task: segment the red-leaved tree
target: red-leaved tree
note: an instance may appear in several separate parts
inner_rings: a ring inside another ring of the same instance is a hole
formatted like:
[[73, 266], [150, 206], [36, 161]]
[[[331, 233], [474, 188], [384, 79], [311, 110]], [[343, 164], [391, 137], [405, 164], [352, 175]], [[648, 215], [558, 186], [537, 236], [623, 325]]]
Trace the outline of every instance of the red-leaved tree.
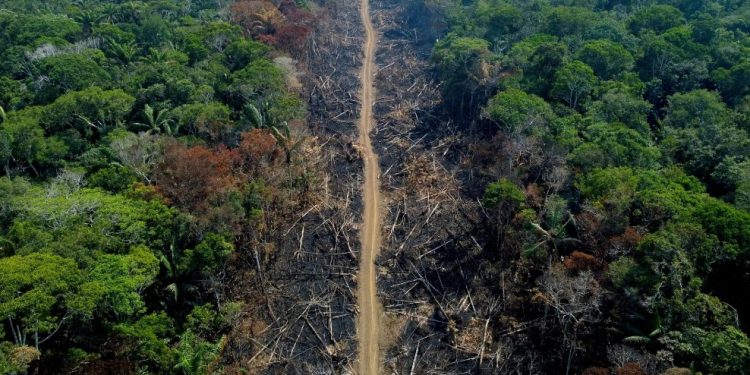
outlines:
[[238, 24], [250, 35], [254, 37], [265, 35], [273, 34], [278, 26], [284, 22], [284, 16], [274, 4], [268, 1], [252, 0], [242, 0], [234, 3], [230, 9], [232, 21]]
[[218, 194], [222, 194], [238, 187], [241, 180], [241, 159], [237, 151], [221, 146], [213, 151], [203, 146], [188, 147], [175, 142], [167, 146], [161, 162], [156, 171], [154, 179], [161, 192], [176, 206], [193, 212], [205, 209], [209, 199]]

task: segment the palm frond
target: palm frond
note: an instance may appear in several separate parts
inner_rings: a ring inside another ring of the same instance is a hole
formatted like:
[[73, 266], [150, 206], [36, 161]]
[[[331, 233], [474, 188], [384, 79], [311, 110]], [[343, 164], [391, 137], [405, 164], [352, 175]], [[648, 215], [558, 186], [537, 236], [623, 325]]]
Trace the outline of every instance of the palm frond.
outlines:
[[265, 128], [265, 121], [264, 117], [260, 111], [255, 105], [249, 103], [244, 106], [246, 115], [248, 116], [251, 123], [254, 127], [259, 128]]
[[168, 285], [163, 289], [166, 291], [171, 295], [174, 300], [177, 300], [179, 296], [179, 289], [176, 283], [172, 283]]

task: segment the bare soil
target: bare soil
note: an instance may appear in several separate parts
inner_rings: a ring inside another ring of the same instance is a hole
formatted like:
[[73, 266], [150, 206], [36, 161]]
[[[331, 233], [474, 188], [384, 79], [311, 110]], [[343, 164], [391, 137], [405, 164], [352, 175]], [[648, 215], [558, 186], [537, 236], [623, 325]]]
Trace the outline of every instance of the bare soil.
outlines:
[[359, 144], [364, 162], [364, 183], [363, 190], [364, 211], [361, 232], [361, 252], [357, 299], [360, 310], [357, 322], [359, 345], [359, 371], [361, 375], [377, 374], [379, 369], [379, 352], [380, 308], [377, 296], [377, 288], [375, 260], [379, 253], [381, 225], [380, 211], [379, 166], [377, 154], [374, 152], [370, 137], [374, 122], [373, 112], [374, 98], [373, 78], [374, 74], [374, 59], [377, 42], [377, 37], [369, 13], [369, 0], [361, 0], [360, 9], [362, 22], [365, 30], [364, 53], [361, 74], [361, 108], [359, 124]]

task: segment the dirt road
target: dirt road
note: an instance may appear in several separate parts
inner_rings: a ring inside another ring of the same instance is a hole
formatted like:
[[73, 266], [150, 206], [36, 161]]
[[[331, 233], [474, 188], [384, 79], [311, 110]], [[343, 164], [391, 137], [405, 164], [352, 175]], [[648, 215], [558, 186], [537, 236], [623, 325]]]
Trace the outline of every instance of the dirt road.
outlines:
[[358, 304], [360, 309], [357, 324], [359, 343], [359, 375], [376, 375], [379, 369], [379, 352], [380, 308], [376, 293], [377, 292], [376, 271], [374, 261], [378, 254], [380, 246], [380, 215], [379, 168], [378, 158], [373, 149], [369, 135], [374, 123], [373, 111], [374, 97], [373, 79], [374, 73], [374, 61], [377, 39], [369, 14], [369, 0], [361, 0], [360, 8], [361, 16], [366, 35], [361, 76], [361, 109], [359, 125], [359, 140], [364, 161], [364, 185], [363, 189], [364, 209], [363, 220], [360, 233], [361, 237], [361, 260], [359, 275]]

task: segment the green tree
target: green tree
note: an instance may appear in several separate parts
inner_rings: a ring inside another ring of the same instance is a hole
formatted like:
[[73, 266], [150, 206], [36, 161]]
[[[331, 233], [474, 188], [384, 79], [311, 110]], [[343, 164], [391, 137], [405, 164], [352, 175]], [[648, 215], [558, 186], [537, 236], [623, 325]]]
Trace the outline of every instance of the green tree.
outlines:
[[591, 67], [582, 62], [576, 60], [565, 64], [555, 75], [555, 79], [552, 88], [552, 95], [568, 104], [572, 108], [577, 108], [586, 102], [596, 87], [597, 83], [597, 79]]
[[535, 48], [528, 58], [527, 62], [521, 66], [523, 69], [524, 74], [522, 82], [529, 92], [548, 98], [549, 93], [552, 88], [557, 73], [563, 65], [568, 53], [567, 47], [563, 44], [543, 38], [541, 43]]
[[664, 121], [664, 125], [676, 128], [691, 128], [720, 127], [726, 125], [731, 119], [731, 115], [726, 106], [716, 92], [701, 89], [686, 93], [675, 94], [669, 97], [669, 104]]
[[728, 69], [724, 68], [720, 68], [713, 72], [712, 77], [716, 82], [724, 98], [730, 103], [739, 103], [746, 95], [750, 94], [750, 62], [746, 61], [735, 65]]
[[675, 334], [673, 338], [680, 342], [677, 347], [678, 354], [684, 356], [689, 360], [697, 360], [699, 369], [712, 373], [725, 375], [744, 374], [750, 366], [750, 339], [741, 331], [734, 327], [728, 327], [718, 331], [708, 331], [698, 328], [692, 328], [684, 332]]
[[146, 46], [148, 48], [157, 48], [169, 41], [172, 33], [168, 21], [156, 14], [149, 14], [140, 24], [140, 26], [137, 30], [136, 34], [139, 42]]
[[580, 35], [591, 29], [593, 22], [598, 18], [591, 10], [581, 7], [563, 6], [559, 6], [552, 9], [546, 19], [544, 31], [552, 35], [561, 36], [567, 36]]
[[647, 235], [639, 245], [638, 250], [642, 262], [646, 264], [653, 278], [645, 287], [645, 294], [654, 295], [650, 298], [650, 308], [655, 314], [662, 331], [677, 330], [694, 326], [707, 329], [720, 328], [734, 323], [734, 315], [726, 305], [716, 298], [702, 293], [703, 277], [708, 275], [713, 263], [726, 256], [721, 253], [718, 238], [706, 234], [699, 224], [692, 223], [667, 225], [664, 229]]
[[704, 228], [708, 233], [713, 234], [723, 241], [725, 249], [732, 257], [740, 254], [749, 255], [747, 249], [750, 249], [750, 213], [739, 210], [731, 205], [716, 199], [705, 199], [696, 204], [693, 209], [693, 216]]
[[43, 73], [46, 74], [50, 81], [50, 86], [39, 92], [41, 96], [37, 99], [41, 102], [48, 102], [64, 92], [80, 90], [93, 86], [105, 86], [111, 78], [107, 72], [101, 65], [105, 59], [104, 55], [101, 51], [97, 50], [94, 52], [89, 52], [78, 54], [62, 54], [46, 58], [41, 61], [40, 66]]
[[681, 25], [684, 21], [681, 10], [669, 5], [659, 4], [643, 8], [633, 14], [630, 19], [629, 24], [631, 31], [635, 34], [639, 34], [647, 30], [651, 30], [659, 34], [664, 32], [671, 28]]
[[485, 30], [484, 34], [484, 38], [495, 43], [501, 42], [505, 36], [518, 32], [523, 26], [525, 22], [522, 11], [518, 7], [507, 4], [496, 4], [490, 5], [489, 2], [477, 1], [475, 5], [474, 14], [478, 23]]
[[524, 193], [516, 184], [505, 178], [503, 178], [498, 181], [491, 183], [486, 187], [482, 203], [490, 212], [490, 216], [493, 227], [492, 229], [495, 235], [496, 247], [502, 249], [509, 234], [513, 218], [519, 211], [525, 207], [526, 197]]
[[27, 373], [31, 363], [40, 358], [41, 354], [37, 349], [27, 346], [16, 346], [9, 342], [0, 342], [0, 373], [14, 375]]
[[616, 221], [624, 220], [628, 223], [638, 223], [652, 227], [658, 227], [674, 217], [690, 217], [695, 206], [705, 198], [705, 188], [695, 177], [689, 176], [682, 170], [675, 167], [665, 168], [661, 170], [648, 170], [619, 167], [615, 168], [596, 169], [580, 177], [579, 181], [576, 185], [581, 192], [584, 198], [609, 215], [612, 214]]
[[630, 70], [633, 66], [634, 60], [631, 54], [620, 44], [607, 40], [594, 40], [586, 43], [577, 53], [577, 59], [585, 63], [590, 66], [599, 78], [607, 80]]
[[139, 371], [149, 371], [153, 373], [169, 373], [177, 363], [177, 355], [168, 344], [168, 339], [175, 336], [174, 322], [163, 312], [147, 315], [132, 323], [122, 323], [115, 326], [114, 331], [123, 339], [128, 349], [127, 355], [133, 359]]
[[236, 129], [236, 123], [231, 119], [232, 113], [230, 108], [224, 104], [219, 102], [209, 102], [207, 103], [194, 103], [188, 104], [175, 108], [172, 112], [180, 128], [191, 134], [203, 136], [213, 141], [218, 141], [228, 139], [232, 131]]
[[29, 168], [33, 171], [35, 175], [40, 175], [39, 166], [59, 166], [68, 152], [67, 146], [57, 137], [45, 137], [45, 133], [38, 121], [42, 111], [34, 106], [23, 110], [10, 113], [6, 121], [0, 124], [0, 143], [2, 148], [0, 155], [4, 162], [5, 171], [6, 175], [11, 175], [13, 166], [20, 169]]
[[210, 233], [195, 248], [186, 251], [183, 258], [180, 262], [181, 263], [182, 272], [191, 272], [196, 269], [203, 275], [210, 276], [215, 274], [225, 263], [228, 257], [234, 250], [234, 245], [225, 238], [227, 237], [216, 234]]
[[10, 175], [11, 171], [10, 170], [11, 163], [13, 159], [12, 139], [5, 129], [0, 129], [0, 165], [2, 165], [5, 175]]
[[81, 27], [75, 21], [70, 18], [60, 14], [45, 14], [11, 13], [6, 16], [10, 18], [6, 27], [3, 28], [2, 35], [4, 40], [12, 41], [18, 45], [30, 45], [41, 37], [58, 38], [71, 41], [81, 32]]
[[219, 342], [213, 343], [206, 340], [200, 337], [190, 330], [186, 330], [180, 337], [179, 345], [176, 349], [177, 360], [174, 369], [185, 375], [200, 375], [210, 373], [218, 360], [221, 352], [223, 338]]
[[[535, 34], [512, 45], [507, 53], [504, 54], [503, 58], [507, 60], [506, 64], [520, 69], [530, 63], [531, 56], [543, 45], [555, 44], [557, 41], [557, 37], [546, 34]], [[566, 51], [566, 46], [559, 44], [564, 54]], [[555, 59], [559, 64], [563, 62], [559, 59]], [[539, 67], [545, 67], [541, 63]]]
[[259, 60], [251, 61], [246, 67], [232, 73], [232, 82], [229, 86], [228, 89], [234, 99], [234, 106], [239, 109], [246, 103], [250, 102], [261, 103], [273, 103], [282, 96], [285, 83], [282, 71], [272, 63], [267, 60]]
[[[154, 249], [163, 249], [169, 245], [172, 236], [180, 232], [174, 229], [176, 212], [157, 200], [147, 201], [109, 194], [97, 189], [84, 188], [73, 191], [64, 187], [48, 188], [33, 185], [21, 194], [14, 195], [7, 201], [17, 223], [26, 227], [28, 231], [32, 229], [50, 234], [55, 240], [46, 242], [43, 246], [36, 246], [32, 241], [28, 247], [23, 238], [17, 238], [18, 253], [26, 254], [38, 251], [42, 248], [47, 251], [63, 257], [76, 260], [82, 267], [91, 268], [101, 253], [120, 254], [127, 253], [136, 245], [147, 245]], [[116, 233], [117, 235], [103, 236], [96, 233]], [[15, 234], [12, 227], [11, 234]]]
[[522, 190], [517, 185], [506, 179], [501, 179], [499, 181], [489, 184], [485, 191], [483, 202], [484, 205], [490, 208], [495, 208], [501, 205], [508, 205], [512, 207], [519, 208], [525, 201], [525, 196]]
[[138, 53], [138, 48], [134, 41], [130, 41], [121, 43], [116, 41], [112, 39], [108, 39], [106, 44], [105, 51], [107, 55], [121, 63], [126, 65], [134, 61]]
[[239, 39], [229, 44], [223, 52], [227, 64], [232, 71], [243, 69], [251, 62], [264, 58], [268, 55], [270, 48], [264, 44], [250, 40], [244, 39]]
[[549, 121], [553, 119], [554, 115], [550, 106], [541, 98], [517, 89], [508, 89], [497, 94], [495, 97], [491, 98], [485, 110], [488, 117], [494, 121], [498, 122], [503, 130], [510, 134], [526, 134], [533, 133], [540, 134], [545, 133]]
[[603, 94], [599, 100], [592, 102], [588, 109], [589, 113], [597, 120], [604, 122], [611, 123], [617, 122], [625, 124], [629, 128], [637, 131], [647, 137], [651, 131], [646, 118], [652, 109], [652, 105], [648, 102], [639, 97], [627, 92], [625, 88], [618, 87], [610, 90]]
[[43, 121], [49, 132], [61, 131], [70, 126], [75, 126], [85, 134], [94, 133], [100, 135], [104, 134], [113, 128], [122, 125], [126, 116], [132, 109], [135, 99], [120, 89], [110, 90], [104, 90], [98, 87], [92, 87], [79, 91], [70, 92], [57, 98], [54, 102], [44, 108]]
[[739, 156], [732, 156], [724, 159], [717, 167], [710, 177], [715, 181], [724, 189], [728, 192], [726, 198], [733, 201], [737, 207], [746, 211], [750, 212], [750, 161]]
[[127, 318], [135, 316], [145, 311], [145, 303], [141, 295], [146, 287], [154, 283], [159, 271], [159, 262], [151, 250], [143, 246], [133, 248], [128, 255], [118, 255], [108, 254], [98, 257], [91, 269], [86, 272], [87, 281], [82, 284], [80, 294], [71, 301], [71, 305], [78, 306], [77, 310], [90, 312], [101, 318], [107, 319], [111, 317], [116, 321], [121, 321]]
[[734, 126], [732, 113], [721, 100], [717, 93], [705, 90], [696, 90], [687, 93], [670, 96], [665, 118], [661, 146], [674, 160], [685, 164], [689, 171], [703, 179], [708, 179], [720, 163], [727, 157], [734, 155], [746, 155], [750, 150], [750, 139], [745, 131]]
[[570, 153], [569, 158], [573, 164], [581, 167], [585, 170], [604, 167], [625, 166], [652, 168], [657, 166], [661, 154], [648, 137], [620, 123], [607, 124], [597, 123], [586, 128], [584, 134], [584, 143]]
[[486, 40], [478, 38], [461, 37], [450, 35], [438, 41], [433, 49], [433, 59], [438, 67], [440, 76], [445, 82], [444, 88], [450, 107], [463, 114], [482, 99], [478, 95], [478, 91], [482, 83], [487, 77], [487, 68], [491, 55], [489, 48], [489, 44]]
[[648, 34], [642, 39], [643, 55], [639, 60], [637, 65], [644, 81], [655, 80], [654, 84], [662, 85], [664, 81], [669, 81], [669, 75], [673, 70], [675, 65], [685, 59], [684, 52], [661, 36], [656, 36], [652, 34]]
[[279, 145], [283, 148], [285, 155], [285, 160], [287, 164], [291, 164], [293, 155], [303, 144], [305, 140], [304, 138], [297, 134], [293, 134], [290, 127], [287, 123], [282, 123], [279, 127], [275, 126], [271, 126], [271, 132]]
[[67, 299], [74, 295], [80, 278], [80, 273], [72, 260], [49, 254], [36, 253], [24, 256], [18, 255], [0, 259], [0, 317], [9, 323], [11, 334], [16, 345], [33, 345], [37, 348], [56, 334], [72, 312], [67, 305]]
[[101, 188], [113, 193], [122, 193], [129, 189], [133, 183], [138, 182], [138, 177], [133, 171], [126, 167], [115, 163], [105, 167], [91, 174], [88, 178], [88, 186]]
[[73, 19], [81, 25], [83, 33], [87, 35], [91, 34], [93, 27], [101, 21], [103, 17], [94, 10], [92, 9], [79, 9], [74, 16]]

